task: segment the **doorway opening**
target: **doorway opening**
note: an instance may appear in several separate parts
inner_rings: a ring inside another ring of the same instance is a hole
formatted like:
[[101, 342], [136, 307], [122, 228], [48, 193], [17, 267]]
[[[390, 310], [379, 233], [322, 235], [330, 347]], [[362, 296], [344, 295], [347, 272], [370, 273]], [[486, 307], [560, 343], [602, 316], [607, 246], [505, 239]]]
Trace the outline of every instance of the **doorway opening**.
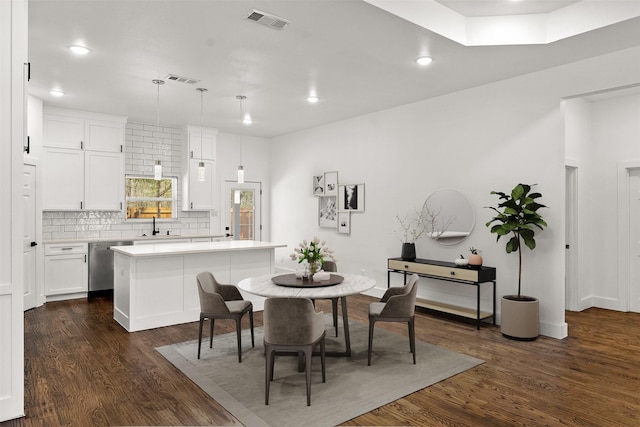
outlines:
[[261, 201], [262, 191], [260, 182], [246, 182], [241, 184], [231, 181], [226, 181], [224, 186], [223, 219], [228, 234], [232, 235], [232, 240], [255, 240], [260, 241], [262, 237], [261, 206]]

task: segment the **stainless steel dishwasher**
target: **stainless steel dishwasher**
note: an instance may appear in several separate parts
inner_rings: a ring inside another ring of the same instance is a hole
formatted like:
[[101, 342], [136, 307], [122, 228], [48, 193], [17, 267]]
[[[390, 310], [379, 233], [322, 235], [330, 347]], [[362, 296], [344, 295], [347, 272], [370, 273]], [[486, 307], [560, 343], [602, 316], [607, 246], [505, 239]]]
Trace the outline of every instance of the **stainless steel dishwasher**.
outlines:
[[89, 260], [88, 264], [89, 280], [89, 295], [102, 291], [112, 290], [114, 286], [114, 253], [109, 248], [112, 246], [119, 246], [132, 245], [133, 241], [104, 241], [100, 242], [89, 243], [88, 247], [89, 251]]

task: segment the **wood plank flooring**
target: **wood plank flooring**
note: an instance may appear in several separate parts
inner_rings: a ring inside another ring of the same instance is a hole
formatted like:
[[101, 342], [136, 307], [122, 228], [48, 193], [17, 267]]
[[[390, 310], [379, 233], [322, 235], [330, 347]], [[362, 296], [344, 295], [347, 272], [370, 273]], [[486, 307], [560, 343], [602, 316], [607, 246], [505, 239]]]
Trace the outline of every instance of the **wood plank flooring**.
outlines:
[[[423, 313], [416, 315], [416, 338], [485, 360], [484, 364], [349, 421], [345, 425], [424, 426], [640, 426], [640, 314], [591, 309], [580, 313], [568, 312], [569, 337], [563, 340], [542, 337], [534, 342], [518, 342], [505, 339], [497, 327], [487, 326], [478, 331], [472, 325]], [[197, 425], [239, 425], [238, 421], [157, 353], [155, 347], [197, 338], [197, 322], [128, 334], [112, 318], [112, 303], [109, 297], [51, 303], [25, 313], [25, 418], [2, 423], [11, 427], [34, 426]], [[358, 296], [348, 300], [351, 319], [366, 322], [367, 305], [373, 298]], [[218, 321], [215, 333], [233, 332], [233, 323]], [[377, 325], [406, 335], [406, 326], [398, 324]], [[330, 307], [320, 300], [317, 307], [329, 313]], [[256, 313], [256, 326], [263, 324], [261, 313]]]

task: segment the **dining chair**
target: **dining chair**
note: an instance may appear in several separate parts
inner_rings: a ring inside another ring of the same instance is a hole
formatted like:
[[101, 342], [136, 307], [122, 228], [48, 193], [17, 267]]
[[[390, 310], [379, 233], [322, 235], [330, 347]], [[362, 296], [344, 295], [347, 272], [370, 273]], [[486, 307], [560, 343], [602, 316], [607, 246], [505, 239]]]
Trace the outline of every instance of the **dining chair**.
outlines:
[[413, 274], [410, 278], [408, 283], [403, 287], [389, 287], [379, 302], [370, 303], [368, 314], [369, 320], [368, 366], [371, 366], [374, 326], [377, 321], [393, 322], [407, 322], [409, 332], [410, 350], [413, 355], [413, 364], [416, 364], [415, 337], [415, 306], [417, 289], [417, 285], [419, 278], [417, 274]]
[[[331, 300], [332, 306], [332, 310], [333, 324], [335, 331], [335, 336], [338, 337], [338, 302], [339, 298], [335, 297], [336, 298], [326, 298]], [[324, 261], [322, 269], [326, 272], [337, 272], [337, 264], [333, 261]]]
[[304, 356], [304, 361], [306, 376], [307, 406], [310, 406], [311, 398], [311, 362], [314, 347], [320, 343], [320, 350], [322, 373], [322, 383], [326, 382], [325, 361], [325, 335], [323, 313], [315, 311], [312, 301], [307, 298], [269, 298], [265, 300], [263, 316], [264, 332], [265, 360], [265, 405], [269, 405], [269, 398], [270, 384], [274, 377], [274, 365], [276, 352], [298, 352], [299, 358]]
[[208, 272], [201, 272], [196, 277], [198, 287], [201, 310], [199, 324], [199, 328], [198, 349], [197, 358], [200, 359], [201, 349], [201, 344], [204, 320], [210, 319], [210, 349], [212, 347], [215, 319], [232, 319], [236, 322], [237, 342], [238, 360], [242, 363], [241, 328], [241, 320], [244, 315], [248, 313], [250, 322], [252, 348], [255, 346], [254, 337], [254, 328], [253, 307], [251, 302], [244, 300], [239, 290], [233, 285], [218, 283], [212, 273]]

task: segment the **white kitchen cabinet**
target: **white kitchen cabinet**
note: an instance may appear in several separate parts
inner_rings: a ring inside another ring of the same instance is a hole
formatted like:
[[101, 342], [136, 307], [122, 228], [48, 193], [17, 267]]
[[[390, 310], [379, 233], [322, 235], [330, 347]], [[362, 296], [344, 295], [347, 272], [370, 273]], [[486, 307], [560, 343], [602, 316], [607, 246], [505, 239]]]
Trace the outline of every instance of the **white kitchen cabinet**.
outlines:
[[124, 183], [124, 168], [122, 154], [118, 153], [86, 151], [84, 154], [85, 173], [84, 180], [84, 196], [85, 204], [84, 209], [91, 210], [122, 210]]
[[84, 140], [84, 121], [82, 118], [65, 115], [47, 113], [46, 107], [43, 119], [44, 123], [44, 132], [43, 147], [50, 147], [74, 149], [79, 150], [83, 148]]
[[[212, 210], [217, 208], [218, 202], [216, 196], [219, 192], [216, 163], [217, 135], [216, 129], [185, 126], [184, 136], [187, 143], [183, 152], [182, 166], [183, 204], [182, 209], [186, 211], [193, 210]], [[205, 171], [205, 177], [203, 181], [198, 180], [198, 170], [200, 162], [204, 163]]]
[[123, 151], [125, 118], [115, 116], [49, 108], [44, 109], [44, 129], [43, 144], [44, 148], [43, 175], [43, 210], [122, 210], [124, 195], [124, 156]]
[[198, 178], [198, 171], [200, 160], [191, 159], [189, 162], [188, 176], [183, 181], [183, 210], [211, 210], [216, 208], [216, 195], [217, 183], [216, 174], [217, 174], [215, 161], [209, 160], [202, 160], [205, 166], [205, 178], [202, 182]]
[[44, 287], [46, 300], [51, 301], [70, 298], [74, 298], [86, 296], [88, 289], [87, 243], [73, 243], [71, 244], [45, 244], [45, 262]]
[[86, 139], [85, 150], [119, 153], [123, 153], [124, 135], [124, 121], [112, 121], [92, 119], [87, 119], [84, 123], [84, 136]]
[[189, 159], [199, 159], [216, 160], [217, 140], [218, 129], [192, 126], [186, 126], [184, 130], [185, 140], [187, 143], [187, 154]]
[[79, 210], [84, 208], [84, 151], [78, 150], [61, 148], [43, 147], [43, 170], [42, 174], [43, 192], [43, 209], [58, 210]]

